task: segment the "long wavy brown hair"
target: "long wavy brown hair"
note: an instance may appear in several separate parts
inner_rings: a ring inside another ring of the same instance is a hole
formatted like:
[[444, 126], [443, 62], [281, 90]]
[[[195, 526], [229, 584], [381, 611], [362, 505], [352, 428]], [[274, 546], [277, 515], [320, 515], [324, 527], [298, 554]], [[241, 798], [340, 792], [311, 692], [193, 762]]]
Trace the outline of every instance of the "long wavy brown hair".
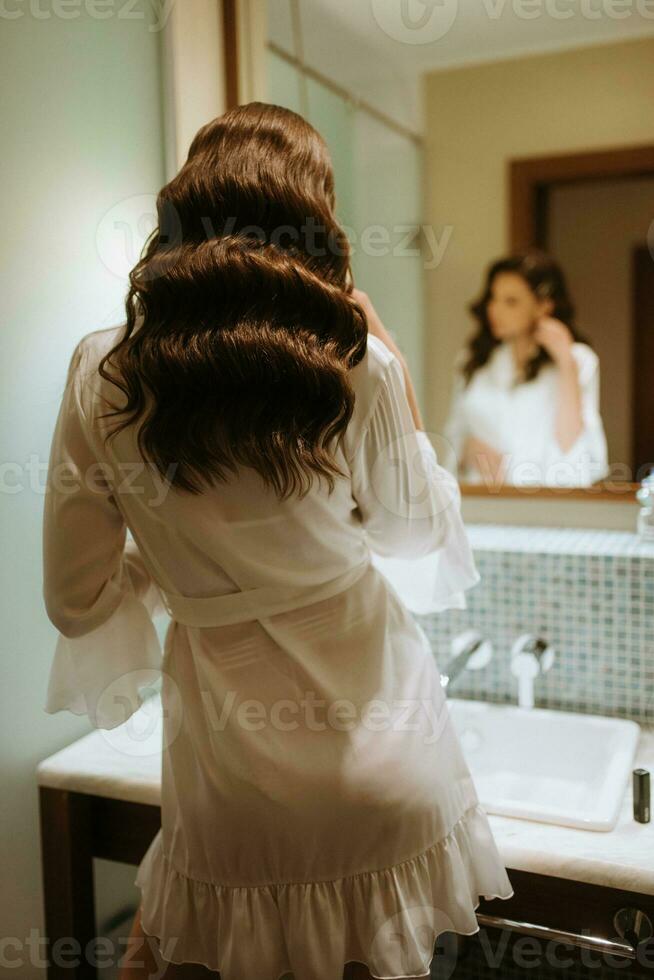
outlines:
[[[531, 248], [496, 260], [489, 266], [481, 296], [470, 305], [469, 309], [477, 323], [477, 328], [467, 345], [467, 357], [461, 369], [466, 385], [470, 382], [475, 372], [489, 360], [493, 352], [503, 341], [493, 335], [487, 313], [487, 306], [491, 297], [493, 282], [500, 273], [513, 273], [521, 276], [538, 299], [551, 299], [553, 306], [551, 315], [562, 322], [568, 327], [575, 342], [582, 342], [591, 347], [589, 340], [580, 333], [575, 323], [575, 309], [562, 268], [553, 258], [542, 250]], [[537, 351], [524, 366], [522, 382], [528, 382], [536, 377], [545, 364], [553, 363], [551, 357], [544, 347], [538, 345]]]
[[334, 176], [328, 149], [321, 135], [301, 115], [281, 106], [254, 101], [230, 110], [201, 127], [193, 139], [184, 166], [157, 194], [157, 225], [129, 276], [125, 326], [118, 343], [100, 360], [99, 373], [125, 393], [127, 403], [100, 417], [123, 416], [106, 438], [139, 421], [138, 443], [141, 454], [164, 476], [173, 471], [172, 485], [195, 494], [236, 472], [239, 464], [252, 467], [281, 498], [308, 492], [315, 476], [325, 477], [332, 492], [336, 473], [343, 475], [333, 455], [351, 417], [355, 398], [347, 373], [366, 354], [367, 316], [351, 295], [350, 243], [335, 216]]

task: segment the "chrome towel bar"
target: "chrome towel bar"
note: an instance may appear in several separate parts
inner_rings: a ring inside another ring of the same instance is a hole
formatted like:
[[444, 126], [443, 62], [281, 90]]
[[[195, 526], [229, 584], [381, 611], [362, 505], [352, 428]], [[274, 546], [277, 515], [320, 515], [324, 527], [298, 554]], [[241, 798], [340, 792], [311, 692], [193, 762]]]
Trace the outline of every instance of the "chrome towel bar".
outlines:
[[480, 925], [507, 930], [543, 939], [549, 941], [557, 941], [602, 953], [625, 957], [632, 960], [636, 960], [636, 950], [632, 944], [609, 940], [604, 938], [564, 931], [532, 923], [518, 921], [477, 912], [476, 916]]

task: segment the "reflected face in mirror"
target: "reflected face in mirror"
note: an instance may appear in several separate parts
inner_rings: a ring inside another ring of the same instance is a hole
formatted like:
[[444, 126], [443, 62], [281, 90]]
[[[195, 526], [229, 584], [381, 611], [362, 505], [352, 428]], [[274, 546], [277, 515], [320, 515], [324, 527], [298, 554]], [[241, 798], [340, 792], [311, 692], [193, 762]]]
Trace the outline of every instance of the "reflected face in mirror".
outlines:
[[486, 304], [486, 312], [493, 337], [500, 341], [532, 338], [538, 321], [542, 317], [552, 312], [553, 306], [551, 300], [540, 300], [523, 277], [514, 272], [499, 272], [493, 279], [490, 285], [490, 294]]
[[607, 475], [607, 449], [598, 400], [599, 359], [587, 339], [576, 327], [574, 306], [563, 269], [549, 254], [533, 249], [495, 260], [489, 265], [481, 297], [469, 307], [477, 325], [459, 356], [455, 389], [444, 433], [456, 457], [458, 476], [465, 482], [491, 487], [499, 485], [588, 486]]

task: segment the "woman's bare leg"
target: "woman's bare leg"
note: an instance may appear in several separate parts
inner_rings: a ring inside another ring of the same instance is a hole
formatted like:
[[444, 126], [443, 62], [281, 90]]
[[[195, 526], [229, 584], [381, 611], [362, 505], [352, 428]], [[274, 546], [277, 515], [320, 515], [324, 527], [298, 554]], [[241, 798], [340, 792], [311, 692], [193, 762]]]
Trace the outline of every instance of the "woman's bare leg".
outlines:
[[154, 953], [152, 944], [154, 940], [146, 935], [143, 931], [141, 923], [141, 910], [140, 905], [135, 916], [125, 952], [121, 960], [121, 969], [119, 975], [119, 980], [151, 980], [151, 978], [161, 978], [161, 971]]

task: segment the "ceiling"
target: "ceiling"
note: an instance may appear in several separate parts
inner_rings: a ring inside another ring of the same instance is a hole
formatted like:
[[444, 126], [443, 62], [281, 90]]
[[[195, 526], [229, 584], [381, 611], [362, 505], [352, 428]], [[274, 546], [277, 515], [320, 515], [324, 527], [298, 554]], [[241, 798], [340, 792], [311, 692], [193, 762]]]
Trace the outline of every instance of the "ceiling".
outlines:
[[433, 71], [453, 66], [602, 43], [608, 43], [654, 34], [654, 3], [649, 0], [302, 0], [301, 6], [307, 30], [311, 30], [311, 10], [317, 15], [317, 25], [327, 17], [409, 72]]
[[[420, 81], [424, 73], [465, 65], [654, 36], [654, 0], [298, 0], [304, 61], [364, 100], [420, 132], [422, 89]], [[288, 51], [294, 51], [290, 0], [268, 0], [269, 38]]]

